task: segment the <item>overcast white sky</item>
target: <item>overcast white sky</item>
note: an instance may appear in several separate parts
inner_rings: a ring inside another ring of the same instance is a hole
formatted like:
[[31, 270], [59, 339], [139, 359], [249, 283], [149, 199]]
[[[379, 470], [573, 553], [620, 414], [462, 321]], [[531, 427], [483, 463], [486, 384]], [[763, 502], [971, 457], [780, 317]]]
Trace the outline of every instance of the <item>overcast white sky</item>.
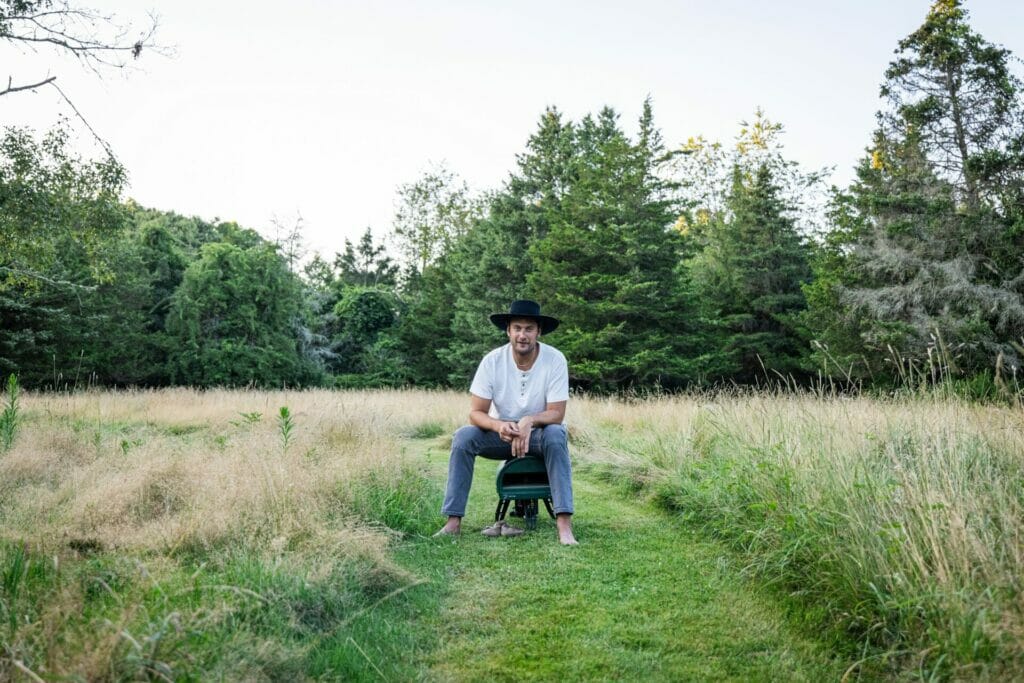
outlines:
[[[267, 234], [274, 215], [288, 222], [301, 213], [309, 245], [329, 256], [369, 226], [381, 237], [389, 230], [396, 186], [416, 179], [431, 163], [444, 162], [477, 189], [494, 188], [507, 177], [546, 105], [554, 105], [574, 119], [608, 104], [621, 113], [624, 128], [632, 134], [643, 98], [653, 97], [655, 120], [669, 145], [698, 134], [729, 141], [757, 106], [785, 126], [788, 155], [810, 168], [836, 166], [834, 181], [844, 183], [869, 140], [883, 72], [899, 40], [921, 24], [929, 6], [927, 0], [777, 0], [773, 2], [675, 0], [589, 1], [386, 0], [265, 2], [252, 0], [82, 1], [142, 25], [147, 7], [160, 16], [159, 41], [177, 47], [173, 59], [144, 53], [137, 72], [99, 79], [56, 52], [21, 53], [0, 45], [0, 75], [22, 81], [53, 74], [92, 125], [112, 146], [131, 174], [129, 196], [146, 206], [238, 222]], [[1019, 0], [967, 0], [974, 29], [1024, 57], [1024, 3]], [[46, 128], [69, 111], [54, 92], [0, 97], [0, 123]]]

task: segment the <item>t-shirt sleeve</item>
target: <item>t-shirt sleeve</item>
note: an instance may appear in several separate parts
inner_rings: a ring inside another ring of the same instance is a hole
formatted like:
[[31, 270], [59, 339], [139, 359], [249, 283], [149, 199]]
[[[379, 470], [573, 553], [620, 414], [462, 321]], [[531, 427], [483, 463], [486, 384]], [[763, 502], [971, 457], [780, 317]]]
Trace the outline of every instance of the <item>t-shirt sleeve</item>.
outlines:
[[548, 403], [567, 401], [569, 397], [569, 386], [567, 364], [564, 357], [560, 357], [555, 365], [549, 379], [547, 390], [546, 401]]
[[479, 364], [471, 384], [470, 391], [473, 395], [489, 400], [493, 399], [493, 369], [490, 362], [492, 357], [486, 355]]

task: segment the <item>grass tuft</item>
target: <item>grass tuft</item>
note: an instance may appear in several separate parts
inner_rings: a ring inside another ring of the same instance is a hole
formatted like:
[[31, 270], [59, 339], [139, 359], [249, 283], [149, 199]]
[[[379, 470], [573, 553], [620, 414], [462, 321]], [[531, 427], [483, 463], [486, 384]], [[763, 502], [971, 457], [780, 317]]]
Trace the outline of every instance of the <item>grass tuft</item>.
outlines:
[[1024, 606], [1016, 599], [1024, 569], [1024, 439], [1019, 414], [1008, 408], [974, 405], [947, 398], [880, 400], [765, 394], [663, 399], [629, 407], [600, 402], [584, 403], [585, 429], [597, 445], [585, 458], [582, 467], [640, 485], [650, 497], [710, 534], [727, 542], [744, 560], [746, 571], [801, 599], [809, 613], [816, 613], [839, 647], [870, 655], [852, 671], [876, 675], [909, 674], [926, 678], [1015, 678], [1024, 675]]
[[378, 469], [367, 472], [352, 488], [352, 510], [366, 521], [381, 524], [393, 530], [409, 535], [430, 535], [436, 525], [438, 516], [438, 501], [441, 495], [436, 485], [425, 476], [423, 472], [406, 463], [397, 467], [397, 472]]
[[428, 421], [414, 425], [411, 429], [406, 432], [406, 436], [413, 439], [433, 439], [442, 436], [448, 431], [445, 425], [438, 421]]

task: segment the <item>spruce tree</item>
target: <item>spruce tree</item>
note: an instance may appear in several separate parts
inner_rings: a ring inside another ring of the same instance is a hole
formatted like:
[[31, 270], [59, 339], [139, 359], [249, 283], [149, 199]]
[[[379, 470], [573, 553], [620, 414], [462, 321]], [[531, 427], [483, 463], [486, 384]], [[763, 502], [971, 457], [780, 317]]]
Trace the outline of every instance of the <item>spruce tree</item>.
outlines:
[[490, 198], [485, 216], [476, 221], [458, 245], [449, 260], [451, 315], [450, 339], [441, 354], [450, 382], [455, 386], [467, 386], [483, 352], [505, 342], [501, 334], [488, 320], [489, 313], [506, 310], [511, 301], [520, 298], [533, 298], [548, 306], [547, 292], [533, 290], [526, 282], [534, 267], [531, 245], [548, 233], [550, 223], [560, 215], [563, 198], [575, 181], [574, 148], [575, 127], [554, 108], [547, 108], [541, 116], [537, 129], [528, 139], [525, 152], [516, 159], [518, 168], [502, 189]]
[[649, 100], [644, 106], [638, 143], [631, 142], [618, 126], [618, 114], [608, 108], [579, 122], [572, 137], [574, 152], [567, 176], [570, 180], [548, 214], [547, 232], [529, 246], [534, 267], [528, 277], [528, 289], [544, 300], [550, 312], [564, 320], [557, 334], [558, 344], [570, 359], [570, 372], [576, 384], [598, 390], [621, 390], [635, 387], [680, 386], [694, 378], [691, 318], [692, 308], [682, 289], [679, 268], [682, 240], [671, 228], [678, 214], [667, 183], [658, 173], [665, 153], [653, 124]]
[[712, 379], [751, 383], [782, 377], [801, 380], [808, 371], [808, 342], [800, 324], [800, 315], [806, 306], [802, 288], [810, 279], [807, 244], [798, 233], [769, 166], [762, 163], [752, 175], [737, 165], [733, 170], [732, 187], [726, 199], [726, 210], [706, 229], [700, 254], [690, 262], [696, 295], [704, 312], [704, 320], [714, 320], [716, 359], [709, 369]]
[[881, 90], [886, 102], [872, 146], [857, 169], [857, 179], [848, 192], [837, 194], [834, 204], [837, 232], [817, 263], [819, 281], [809, 293], [813, 305], [809, 320], [831, 356], [870, 375], [905, 373], [908, 367], [927, 368], [947, 376], [972, 376], [999, 368], [1014, 371], [1020, 368], [1019, 342], [1024, 336], [1024, 248], [1021, 200], [1024, 183], [1024, 105], [1020, 81], [1008, 69], [1013, 55], [970, 30], [966, 12], [956, 0], [940, 0], [932, 5], [923, 25], [900, 43]]

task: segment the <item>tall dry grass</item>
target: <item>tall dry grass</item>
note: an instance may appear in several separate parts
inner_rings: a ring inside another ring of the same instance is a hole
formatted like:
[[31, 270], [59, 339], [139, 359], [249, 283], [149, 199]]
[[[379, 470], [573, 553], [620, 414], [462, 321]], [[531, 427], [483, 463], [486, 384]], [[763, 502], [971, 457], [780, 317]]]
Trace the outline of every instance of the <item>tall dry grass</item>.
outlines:
[[[468, 401], [463, 392], [391, 391], [337, 392], [190, 391], [178, 390], [25, 395], [18, 439], [0, 459], [0, 545], [27, 542], [39, 572], [36, 606], [0, 585], [0, 618], [13, 615], [23, 620], [0, 629], [0, 678], [14, 673], [14, 662], [46, 675], [83, 674], [92, 681], [143, 677], [164, 669], [240, 679], [275, 679], [308, 673], [314, 644], [351, 620], [351, 614], [416, 583], [389, 559], [398, 533], [428, 533], [438, 521], [439, 490], [417, 475], [423, 448], [408, 448], [408, 438], [449, 434], [466, 420]], [[849, 676], [897, 675], [990, 679], [1024, 677], [1024, 422], [1019, 410], [947, 400], [846, 398], [755, 394], [625, 399], [572, 398], [567, 419], [576, 467], [657, 499], [730, 544], [746, 559], [748, 570], [794, 595], [812, 623], [828, 626], [838, 642], [859, 642]], [[278, 420], [279, 407], [288, 406], [295, 426], [285, 445]], [[60, 579], [70, 561], [80, 562], [81, 577]], [[13, 560], [0, 568], [6, 582]], [[208, 634], [194, 643], [188, 633]]]
[[[228, 679], [291, 677], [318, 637], [348, 620], [347, 611], [417, 583], [391, 559], [390, 548], [401, 531], [422, 531], [437, 523], [437, 487], [419, 474], [401, 439], [425, 427], [450, 431], [465, 418], [464, 401], [433, 392], [284, 392], [175, 390], [24, 395], [18, 440], [0, 459], [0, 574], [12, 577], [0, 589], [0, 679], [24, 667], [37, 674], [86, 676], [90, 681], [221, 670]], [[192, 643], [193, 634], [219, 630], [231, 634], [235, 655], [229, 658], [213, 645]], [[285, 441], [278, 412], [287, 405], [294, 427]], [[211, 648], [202, 664], [193, 649]], [[198, 602], [188, 597], [190, 590], [203, 593]]]
[[636, 402], [585, 400], [577, 402], [575, 429], [584, 466], [653, 495], [743, 551], [751, 571], [776, 583], [825, 615], [824, 620], [867, 647], [851, 676], [867, 666], [915, 671], [914, 675], [991, 678], [1024, 676], [1024, 417], [1018, 409], [970, 404], [954, 400], [839, 398], [815, 395], [748, 395], [666, 398]]
[[[163, 551], [239, 540], [262, 543], [304, 535], [320, 536], [330, 530], [342, 543], [351, 535], [354, 547], [375, 553], [386, 544], [387, 534], [338, 523], [345, 515], [345, 485], [373, 471], [398, 465], [402, 451], [397, 439], [421, 422], [454, 421], [437, 394], [426, 392], [281, 392], [176, 390], [27, 395], [24, 400], [25, 428], [16, 445], [0, 461], [0, 537], [26, 539], [49, 548], [77, 540], [108, 548]], [[296, 427], [292, 441], [284, 449], [277, 416], [280, 405], [289, 407]]]

